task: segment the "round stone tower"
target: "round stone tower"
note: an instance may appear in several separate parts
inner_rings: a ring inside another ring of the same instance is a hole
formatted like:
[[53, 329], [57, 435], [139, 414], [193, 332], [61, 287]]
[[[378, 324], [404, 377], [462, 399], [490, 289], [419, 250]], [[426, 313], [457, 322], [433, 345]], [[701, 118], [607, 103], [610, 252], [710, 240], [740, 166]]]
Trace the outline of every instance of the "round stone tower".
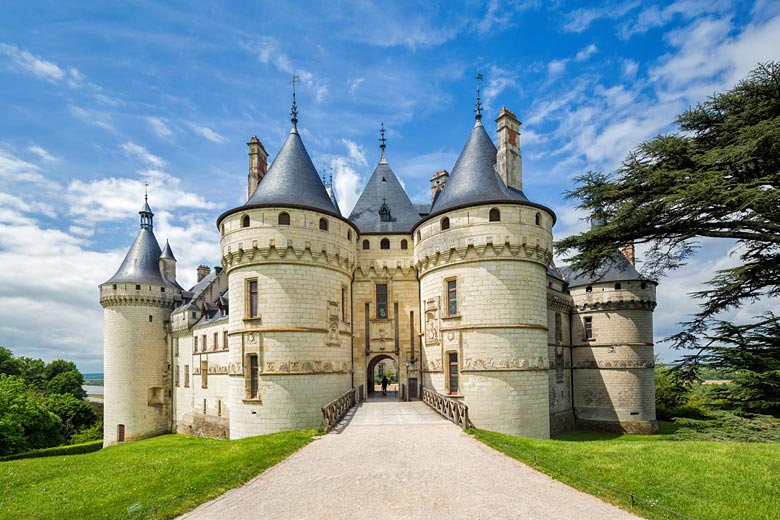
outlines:
[[111, 278], [99, 286], [101, 304], [104, 309], [104, 446], [154, 435], [170, 431], [170, 368], [166, 336], [166, 327], [178, 288], [174, 282], [163, 278], [160, 267], [161, 250], [153, 231], [153, 213], [146, 202], [140, 213], [140, 230], [119, 269]]
[[[499, 120], [499, 149], [505, 162], [496, 165], [497, 150], [481, 123], [480, 115], [443, 189], [436, 195], [431, 212], [414, 229], [415, 259], [419, 274], [421, 310], [424, 326], [424, 386], [465, 401], [472, 421], [477, 427], [509, 434], [540, 438], [550, 437], [549, 414], [546, 273], [552, 257], [552, 227], [556, 218], [551, 210], [529, 201], [520, 189], [519, 124], [512, 113], [503, 110]], [[505, 124], [504, 117], [511, 117], [515, 125]]]
[[574, 304], [571, 327], [572, 333], [573, 387], [575, 417], [579, 425], [592, 429], [633, 433], [653, 433], [657, 431], [655, 411], [654, 370], [653, 311], [656, 305], [656, 283], [641, 276], [632, 263], [623, 253], [616, 251], [606, 272], [597, 279], [572, 273], [568, 275], [569, 289]]
[[328, 195], [298, 133], [294, 108], [293, 127], [277, 156], [247, 202], [222, 214], [216, 221], [221, 233], [221, 254], [229, 285], [230, 415], [230, 437], [239, 438], [284, 430], [315, 427], [322, 422], [321, 407], [351, 388], [351, 327], [349, 321], [350, 287], [355, 258], [356, 227], [341, 216]]

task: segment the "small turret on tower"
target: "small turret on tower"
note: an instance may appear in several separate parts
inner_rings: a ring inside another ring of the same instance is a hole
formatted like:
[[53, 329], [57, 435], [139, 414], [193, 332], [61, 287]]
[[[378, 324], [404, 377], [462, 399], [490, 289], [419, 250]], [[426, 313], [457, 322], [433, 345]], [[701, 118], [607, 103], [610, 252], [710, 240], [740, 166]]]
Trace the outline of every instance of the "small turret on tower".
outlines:
[[159, 265], [161, 273], [166, 280], [176, 285], [176, 259], [172, 252], [169, 242], [166, 239], [166, 243], [162, 253], [159, 259]]

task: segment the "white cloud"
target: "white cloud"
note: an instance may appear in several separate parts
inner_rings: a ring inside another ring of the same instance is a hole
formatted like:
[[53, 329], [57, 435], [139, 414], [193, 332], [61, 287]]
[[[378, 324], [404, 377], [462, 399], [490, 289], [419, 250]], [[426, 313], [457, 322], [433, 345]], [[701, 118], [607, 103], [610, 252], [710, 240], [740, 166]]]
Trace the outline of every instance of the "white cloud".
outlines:
[[558, 60], [554, 60], [548, 63], [547, 68], [549, 76], [557, 76], [561, 74], [565, 71], [568, 59], [562, 59]]
[[36, 183], [45, 181], [45, 179], [40, 173], [40, 167], [21, 159], [9, 151], [0, 148], [0, 186], [2, 186], [7, 182], [11, 183], [22, 182], [31, 182]]
[[0, 54], [5, 55], [10, 61], [12, 67], [19, 71], [29, 73], [40, 79], [48, 81], [52, 83], [66, 82], [70, 87], [82, 87], [85, 83], [85, 78], [76, 68], [72, 67], [63, 68], [52, 62], [46, 60], [14, 45], [0, 43]]
[[513, 73], [505, 69], [495, 66], [491, 66], [486, 76], [486, 83], [482, 91], [482, 95], [484, 112], [489, 113], [497, 112], [497, 108], [494, 104], [501, 94], [508, 89], [517, 89], [518, 83], [517, 79]]
[[728, 10], [733, 6], [729, 0], [678, 0], [662, 8], [655, 5], [645, 8], [638, 13], [635, 18], [623, 24], [619, 31], [619, 36], [625, 40], [636, 34], [642, 34], [656, 27], [663, 27], [675, 19], [688, 20], [701, 17], [713, 13], [720, 13]]
[[334, 174], [333, 182], [339, 205], [339, 208], [343, 215], [348, 216], [351, 212], [361, 193], [363, 187], [360, 176], [354, 167], [350, 165], [349, 160], [343, 157], [335, 157], [330, 160], [330, 166], [333, 170]]
[[365, 78], [363, 77], [359, 77], [357, 78], [348, 80], [348, 90], [350, 94], [350, 95], [354, 95], [357, 89], [361, 84], [365, 82]]
[[296, 75], [308, 91], [314, 92], [316, 101], [320, 102], [325, 99], [328, 92], [328, 86], [327, 82], [308, 70], [295, 63], [286, 53], [281, 50], [279, 44], [276, 39], [269, 37], [264, 37], [252, 44], [244, 44], [246, 49], [257, 54], [259, 61], [264, 64], [271, 64], [281, 71], [287, 73], [291, 78]]
[[586, 60], [590, 57], [597, 52], [598, 48], [595, 44], [591, 44], [578, 52], [575, 57], [575, 61], [579, 61], [578, 62]]
[[83, 122], [97, 126], [111, 132], [115, 132], [115, 129], [112, 123], [111, 117], [106, 113], [98, 110], [90, 109], [85, 109], [85, 108], [73, 105], [68, 105], [68, 111]]
[[563, 29], [569, 32], [584, 32], [594, 21], [602, 19], [616, 19], [620, 18], [635, 8], [639, 5], [639, 1], [630, 1], [632, 2], [616, 3], [612, 2], [597, 8], [581, 8], [566, 14], [564, 18], [568, 20]]
[[190, 128], [197, 133], [208, 140], [219, 144], [227, 142], [227, 139], [221, 135], [210, 128], [205, 126], [201, 126], [194, 123], [189, 123]]
[[43, 148], [37, 145], [32, 145], [28, 147], [28, 150], [37, 156], [45, 163], [49, 163], [58, 161], [58, 158], [50, 154]]
[[367, 166], [367, 161], [364, 152], [358, 144], [350, 140], [341, 138], [341, 142], [347, 147], [348, 151], [349, 157], [354, 164], [361, 166]]
[[126, 142], [119, 146], [128, 156], [139, 159], [151, 167], [159, 168], [165, 166], [165, 161], [159, 157], [151, 153], [144, 147], [132, 142]]
[[156, 117], [148, 116], [146, 120], [152, 128], [152, 129], [157, 136], [163, 138], [169, 137], [172, 133], [172, 131], [167, 125], [164, 119]]

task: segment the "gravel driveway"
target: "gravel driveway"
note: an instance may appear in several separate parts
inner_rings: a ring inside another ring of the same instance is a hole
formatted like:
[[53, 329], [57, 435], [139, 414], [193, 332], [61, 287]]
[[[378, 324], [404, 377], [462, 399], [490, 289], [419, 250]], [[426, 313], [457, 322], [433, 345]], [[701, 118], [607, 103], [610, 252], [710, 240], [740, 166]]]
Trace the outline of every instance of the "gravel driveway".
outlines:
[[385, 398], [366, 402], [352, 412], [333, 432], [320, 438], [241, 487], [230, 491], [181, 517], [188, 519], [366, 519], [520, 519], [589, 520], [633, 519], [637, 517], [554, 480], [482, 444], [439, 416], [421, 401], [402, 403]]

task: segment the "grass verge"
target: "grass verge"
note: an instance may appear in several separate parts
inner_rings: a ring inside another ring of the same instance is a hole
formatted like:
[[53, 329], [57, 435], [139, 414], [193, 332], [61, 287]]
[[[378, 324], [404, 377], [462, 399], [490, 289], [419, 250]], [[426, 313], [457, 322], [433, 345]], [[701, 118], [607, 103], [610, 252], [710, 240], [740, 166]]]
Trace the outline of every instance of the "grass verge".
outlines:
[[[567, 484], [629, 510], [630, 498], [615, 489], [634, 493], [635, 496], [698, 520], [736, 518], [744, 520], [777, 518], [780, 507], [780, 444], [670, 440], [674, 427], [665, 424], [660, 435], [646, 436], [605, 434], [586, 432], [571, 432], [550, 440], [527, 439], [476, 429], [470, 431], [478, 440]], [[636, 499], [632, 513], [649, 519], [682, 518]], [[596, 485], [593, 480], [605, 485]]]
[[0, 462], [0, 519], [55, 519], [140, 518], [146, 516], [153, 518], [172, 518], [247, 481], [310, 442], [317, 432], [313, 430], [285, 432], [233, 441], [226, 441], [177, 435], [166, 435], [114, 446], [89, 454]]

